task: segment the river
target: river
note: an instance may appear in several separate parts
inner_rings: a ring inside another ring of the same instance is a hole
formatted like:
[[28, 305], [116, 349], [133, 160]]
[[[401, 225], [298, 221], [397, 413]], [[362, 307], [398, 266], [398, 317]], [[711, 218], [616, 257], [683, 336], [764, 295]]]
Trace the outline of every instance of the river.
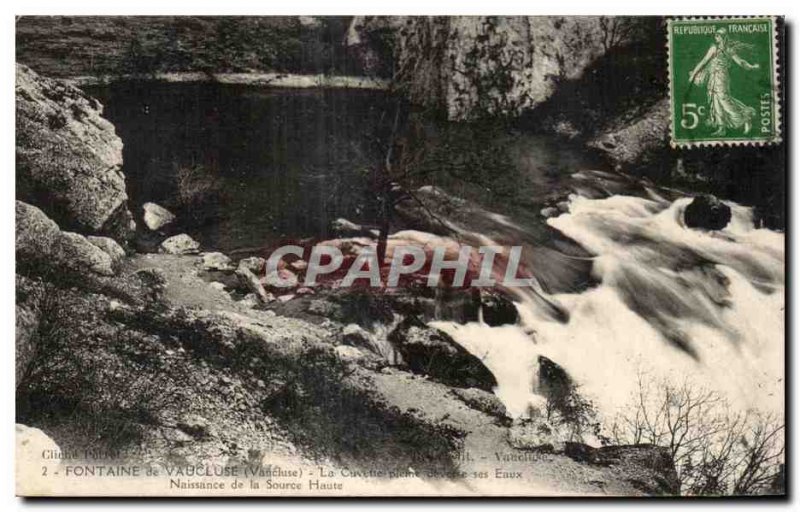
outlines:
[[[496, 392], [513, 416], [525, 416], [541, 399], [536, 390], [537, 356], [544, 355], [564, 367], [606, 418], [629, 405], [642, 375], [653, 381], [684, 382], [721, 393], [735, 408], [779, 412], [783, 411], [785, 271], [784, 234], [754, 227], [752, 210], [729, 201], [734, 217], [726, 228], [715, 233], [685, 228], [681, 214], [692, 199], [680, 191], [663, 188], [604, 169], [603, 163], [582, 148], [540, 135], [507, 133], [497, 136], [455, 126], [426, 134], [435, 150], [425, 164], [448, 170], [426, 174], [425, 183], [447, 190], [446, 194], [429, 194], [439, 188], [422, 188], [420, 198], [428, 194], [429, 206], [463, 241], [473, 244], [523, 245], [523, 265], [538, 282], [531, 290], [511, 291], [521, 317], [520, 324], [492, 327], [479, 322], [460, 324], [443, 320], [433, 322], [485, 362], [498, 380]], [[102, 102], [125, 144], [125, 170], [134, 205], [151, 200], [182, 211], [185, 227], [205, 248], [240, 254], [287, 239], [330, 237], [329, 223], [338, 217], [369, 223], [367, 182], [370, 168], [379, 162], [390, 100], [384, 93], [369, 91], [264, 89], [242, 86], [202, 84], [146, 84], [133, 82], [87, 89]], [[213, 178], [215, 188], [198, 205], [176, 203], [176, 173], [187, 166]]]

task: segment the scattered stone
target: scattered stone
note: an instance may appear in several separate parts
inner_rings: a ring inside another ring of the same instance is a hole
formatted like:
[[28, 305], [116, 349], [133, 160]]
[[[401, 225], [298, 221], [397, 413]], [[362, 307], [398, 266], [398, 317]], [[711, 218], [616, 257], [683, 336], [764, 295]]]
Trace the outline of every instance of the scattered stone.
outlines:
[[168, 210], [155, 203], [148, 202], [143, 205], [143, 219], [146, 226], [152, 231], [157, 231], [170, 224], [175, 221], [176, 217]]
[[160, 244], [160, 252], [164, 253], [177, 255], [194, 254], [198, 252], [200, 244], [186, 234], [179, 234], [166, 239]]
[[265, 267], [266, 263], [266, 259], [259, 257], [254, 256], [240, 260], [238, 264], [238, 268], [244, 268], [257, 275], [263, 274]]
[[432, 301], [420, 300], [415, 300], [416, 308], [422, 310], [421, 318], [446, 320], [459, 323], [478, 322], [481, 303], [480, 294], [477, 289], [464, 290], [460, 289], [444, 289], [438, 288], [434, 290], [435, 296]]
[[316, 292], [312, 289], [308, 287], [303, 287], [299, 288], [295, 291], [296, 295], [300, 296], [307, 295], [314, 295]]
[[113, 239], [109, 237], [97, 236], [90, 236], [92, 235], [86, 237], [89, 242], [102, 250], [111, 257], [113, 263], [116, 264], [120, 262], [126, 255], [125, 250]]
[[687, 227], [714, 230], [720, 230], [726, 227], [730, 221], [732, 216], [730, 207], [711, 194], [705, 194], [694, 198], [684, 211], [684, 222]]
[[663, 163], [665, 159], [665, 151], [669, 151], [669, 131], [671, 111], [668, 98], [664, 98], [631, 118], [626, 117], [610, 124], [588, 141], [588, 145], [606, 154], [617, 169], [640, 165], [650, 162], [658, 162]]
[[219, 291], [224, 291], [225, 287], [224, 283], [216, 282], [217, 281], [209, 283], [209, 287]]
[[283, 289], [296, 287], [298, 283], [297, 276], [292, 272], [287, 269], [283, 269], [268, 274], [261, 280], [264, 286], [275, 289]]
[[236, 271], [236, 275], [244, 286], [254, 294], [262, 303], [266, 304], [274, 300], [274, 296], [270, 293], [268, 293], [254, 273], [245, 266], [240, 264]]
[[405, 319], [389, 334], [388, 339], [409, 366], [413, 372], [429, 376], [434, 379], [450, 385], [462, 387], [476, 387], [490, 392], [497, 384], [495, 377], [479, 359], [465, 350], [447, 334], [437, 329], [427, 326], [414, 316], [410, 316]]
[[277, 299], [281, 302], [287, 302], [293, 299], [296, 296], [293, 294], [285, 294], [287, 295], [282, 295], [277, 297]]
[[202, 253], [201, 266], [204, 270], [233, 271], [232, 260], [226, 255], [220, 252], [212, 252], [208, 253]]

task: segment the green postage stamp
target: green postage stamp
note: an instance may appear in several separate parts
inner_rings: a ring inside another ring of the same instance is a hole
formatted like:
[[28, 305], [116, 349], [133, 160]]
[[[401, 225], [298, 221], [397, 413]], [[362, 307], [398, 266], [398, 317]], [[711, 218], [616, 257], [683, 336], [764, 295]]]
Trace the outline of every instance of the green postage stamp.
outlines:
[[668, 43], [670, 82], [671, 144], [675, 147], [686, 147], [702, 145], [741, 144], [759, 145], [779, 142], [781, 133], [776, 30], [775, 19], [771, 17], [730, 17], [703, 19], [674, 19], [668, 21]]

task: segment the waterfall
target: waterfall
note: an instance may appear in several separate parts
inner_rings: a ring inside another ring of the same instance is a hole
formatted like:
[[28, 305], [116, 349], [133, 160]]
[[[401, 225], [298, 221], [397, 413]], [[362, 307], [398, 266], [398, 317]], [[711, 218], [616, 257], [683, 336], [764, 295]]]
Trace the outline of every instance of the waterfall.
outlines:
[[[433, 322], [486, 364], [499, 382], [495, 392], [513, 416], [527, 416], [531, 407], [540, 407], [542, 399], [537, 393], [537, 356], [543, 355], [561, 365], [580, 386], [580, 392], [592, 400], [602, 415], [609, 416], [628, 405], [637, 385], [637, 375], [644, 374], [655, 380], [685, 381], [717, 391], [737, 408], [779, 412], [783, 410], [785, 277], [784, 272], [784, 234], [754, 227], [751, 209], [729, 202], [733, 218], [725, 230], [710, 232], [686, 228], [682, 223], [683, 211], [692, 199], [683, 197], [670, 202], [653, 192], [645, 197], [618, 195], [597, 199], [574, 194], [568, 198], [568, 211], [547, 220], [548, 225], [592, 253], [591, 276], [600, 284], [580, 291], [548, 294], [540, 290], [517, 296], [520, 325], [493, 327], [477, 322], [461, 325], [451, 322]], [[556, 320], [535, 296], [544, 293], [544, 298], [566, 309], [568, 320]], [[530, 268], [536, 274], [536, 260]]]

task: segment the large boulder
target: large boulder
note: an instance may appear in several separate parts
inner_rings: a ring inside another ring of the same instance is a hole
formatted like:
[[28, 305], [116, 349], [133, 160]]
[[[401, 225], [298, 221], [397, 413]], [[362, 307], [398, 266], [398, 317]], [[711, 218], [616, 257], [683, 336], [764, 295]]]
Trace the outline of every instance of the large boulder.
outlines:
[[414, 373], [427, 375], [434, 379], [450, 385], [461, 387], [475, 387], [490, 391], [497, 385], [495, 377], [481, 360], [471, 354], [454, 341], [449, 335], [437, 329], [428, 326], [414, 316], [410, 316], [405, 319], [389, 334], [388, 339]]
[[62, 232], [57, 244], [55, 253], [56, 261], [63, 262], [64, 265], [78, 269], [87, 269], [95, 273], [108, 276], [114, 275], [113, 264], [111, 256], [99, 247], [93, 244], [85, 237], [76, 233], [68, 232]]
[[[43, 454], [47, 451], [52, 454], [60, 453], [60, 448], [54, 440], [40, 429], [17, 423], [15, 427], [16, 441], [16, 459], [19, 463], [31, 461], [39, 461], [43, 460]], [[36, 468], [40, 470], [41, 463]]]
[[39, 209], [20, 201], [16, 201], [15, 215], [16, 219], [15, 234], [15, 244], [17, 265], [35, 273], [50, 272], [57, 272], [61, 270], [71, 270], [79, 273], [86, 272], [108, 276], [114, 274], [112, 257], [80, 234], [61, 231], [58, 225]]
[[38, 208], [21, 201], [15, 201], [15, 246], [18, 263], [24, 263], [19, 257], [36, 259], [51, 252], [53, 247], [61, 235], [61, 231], [57, 223], [52, 220]]
[[180, 234], [168, 238], [161, 243], [159, 251], [163, 253], [178, 255], [193, 254], [199, 253], [200, 244], [196, 241], [186, 234]]
[[726, 227], [730, 221], [732, 216], [730, 207], [711, 194], [705, 194], [694, 198], [684, 211], [684, 222], [687, 227], [714, 230], [720, 230]]
[[342, 329], [341, 336], [342, 342], [346, 345], [352, 346], [363, 350], [385, 359], [391, 363], [397, 362], [398, 358], [394, 349], [385, 340], [356, 324], [348, 324]]
[[111, 257], [113, 263], [119, 263], [126, 255], [125, 250], [114, 239], [109, 237], [95, 236], [90, 235], [85, 238], [94, 245], [102, 250]]
[[514, 303], [510, 300], [503, 296], [495, 293], [486, 293], [481, 295], [481, 309], [484, 323], [491, 326], [497, 326], [511, 324], [516, 324], [519, 319], [519, 314]]
[[233, 268], [231, 259], [226, 255], [220, 252], [210, 252], [202, 254], [200, 266], [205, 270], [216, 271], [230, 271], [234, 270]]
[[148, 202], [143, 205], [143, 219], [146, 226], [152, 231], [157, 231], [170, 224], [175, 221], [176, 217], [168, 210], [155, 203]]
[[17, 197], [42, 209], [63, 227], [81, 232], [106, 234], [120, 240], [131, 238], [135, 225], [128, 209], [124, 175], [122, 171], [122, 142], [115, 132], [113, 125], [102, 117], [102, 105], [76, 88], [61, 81], [40, 76], [27, 67], [18, 64], [16, 68], [16, 155]]

